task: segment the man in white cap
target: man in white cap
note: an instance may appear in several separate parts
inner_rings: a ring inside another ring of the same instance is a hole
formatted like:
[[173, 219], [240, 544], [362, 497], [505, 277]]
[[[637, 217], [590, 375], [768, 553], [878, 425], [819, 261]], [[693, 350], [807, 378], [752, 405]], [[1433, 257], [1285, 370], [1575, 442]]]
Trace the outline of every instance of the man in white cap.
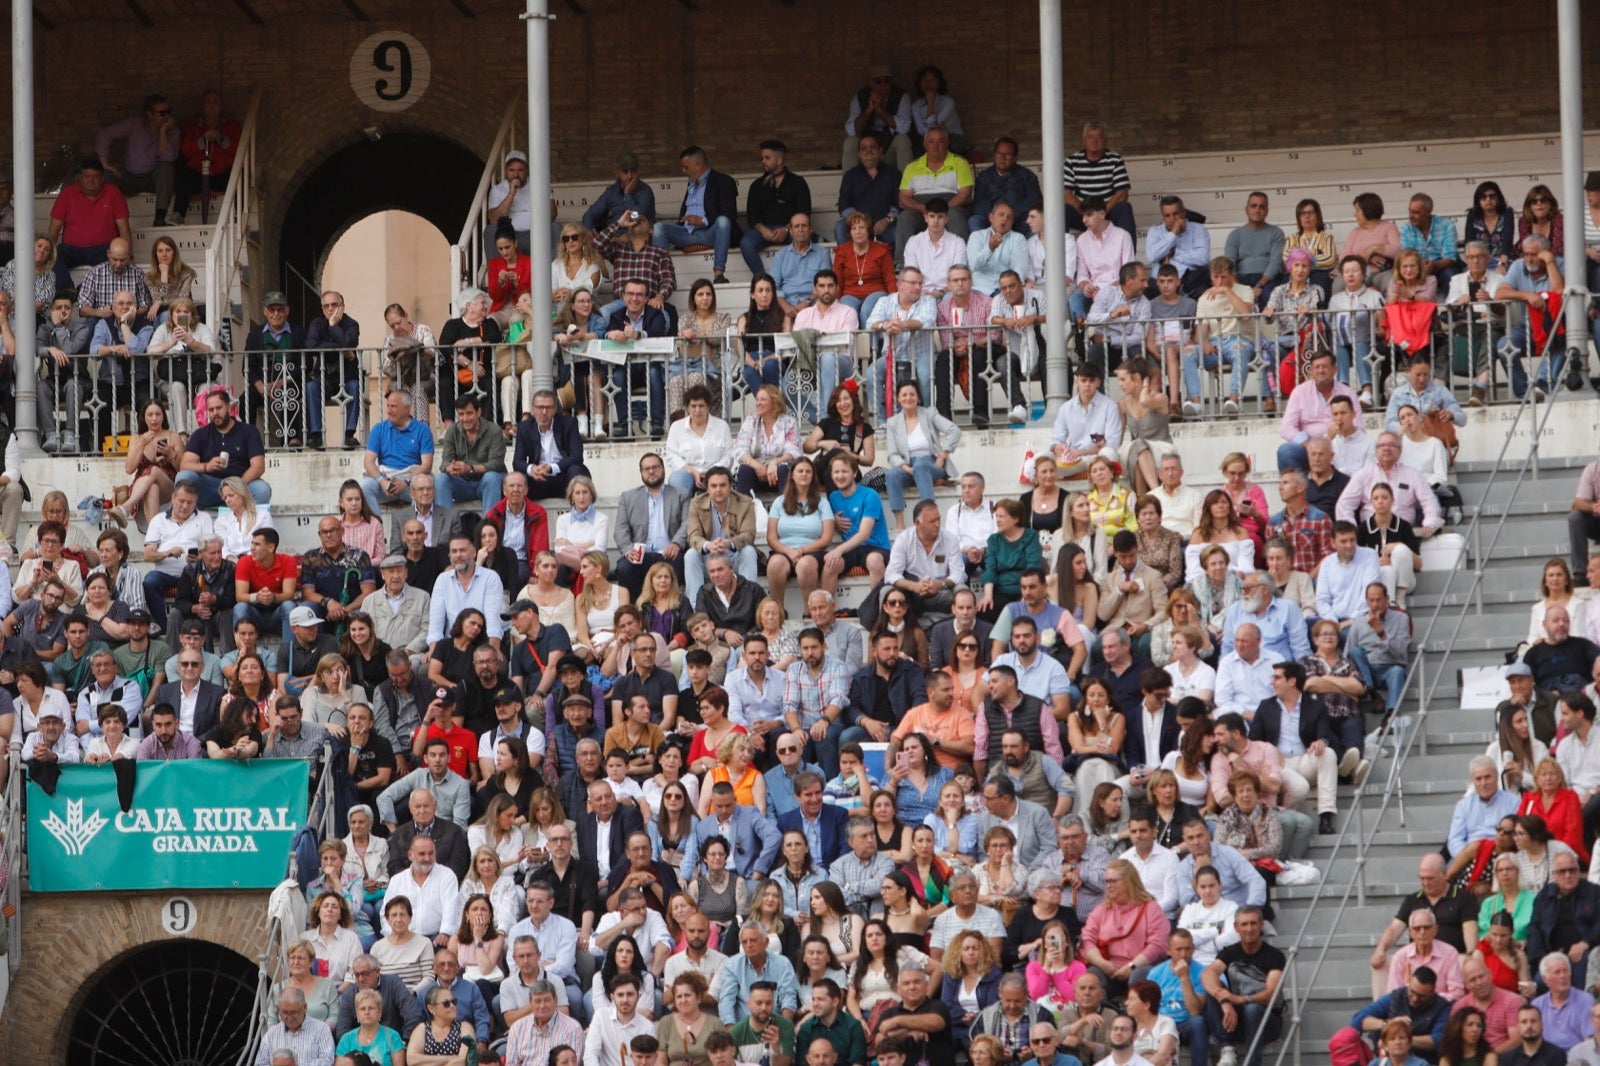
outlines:
[[314, 676], [318, 661], [326, 654], [337, 654], [338, 648], [335, 638], [322, 630], [323, 620], [310, 606], [300, 605], [292, 609], [289, 615], [290, 640], [284, 644], [284, 669], [287, 675], [285, 690], [288, 694], [297, 696], [303, 692]]
[[507, 153], [504, 163], [504, 179], [491, 187], [486, 200], [488, 228], [485, 233], [484, 244], [486, 248], [493, 248], [493, 237], [499, 221], [508, 217], [520, 252], [525, 255], [531, 254], [530, 242], [531, 224], [531, 195], [528, 187], [529, 167], [527, 155], [518, 149]]

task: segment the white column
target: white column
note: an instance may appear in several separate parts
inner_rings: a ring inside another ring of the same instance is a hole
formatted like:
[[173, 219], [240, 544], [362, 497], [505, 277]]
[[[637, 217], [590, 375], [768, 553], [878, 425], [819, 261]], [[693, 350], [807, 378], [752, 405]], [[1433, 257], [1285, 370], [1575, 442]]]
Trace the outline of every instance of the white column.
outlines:
[[13, 136], [15, 235], [19, 273], [16, 314], [15, 396], [16, 408], [15, 431], [24, 454], [36, 454], [39, 443], [36, 398], [36, 332], [33, 315], [32, 255], [35, 238], [35, 169], [32, 19], [32, 0], [11, 0]]
[[[530, 221], [530, 254], [535, 266], [547, 263], [551, 257], [551, 221], [549, 211], [551, 199], [549, 117], [549, 28], [548, 0], [528, 0], [525, 16], [527, 47], [527, 89]], [[544, 283], [535, 283], [532, 288], [532, 359], [535, 389], [554, 388], [554, 370], [547, 325], [552, 317], [550, 286]]]
[[1587, 259], [1584, 253], [1584, 221], [1587, 209], [1584, 195], [1582, 61], [1582, 43], [1580, 35], [1580, 5], [1578, 0], [1558, 0], [1558, 36], [1561, 150], [1563, 178], [1561, 200], [1568, 205], [1564, 218], [1564, 273], [1568, 298], [1565, 305], [1568, 351], [1577, 351], [1577, 362], [1580, 367], [1586, 362], [1590, 330], [1587, 314]]
[[1040, 178], [1044, 212], [1043, 243], [1046, 251], [1045, 290], [1047, 352], [1045, 370], [1046, 419], [1052, 418], [1069, 393], [1067, 334], [1068, 307], [1065, 275], [1064, 164], [1064, 90], [1060, 0], [1039, 0], [1041, 84], [1042, 165]]

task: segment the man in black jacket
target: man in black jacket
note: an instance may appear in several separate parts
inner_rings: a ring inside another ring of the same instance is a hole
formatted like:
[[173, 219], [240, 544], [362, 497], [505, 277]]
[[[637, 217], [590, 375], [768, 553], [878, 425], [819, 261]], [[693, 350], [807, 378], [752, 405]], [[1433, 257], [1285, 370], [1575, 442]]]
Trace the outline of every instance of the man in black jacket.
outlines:
[[742, 230], [736, 221], [738, 188], [734, 178], [711, 169], [705, 150], [692, 144], [680, 153], [680, 168], [688, 181], [677, 223], [660, 221], [653, 226], [652, 242], [656, 247], [682, 249], [693, 246], [710, 244], [713, 249], [713, 283], [726, 282], [725, 269], [730, 245], [742, 237]]
[[433, 793], [425, 788], [418, 788], [409, 795], [408, 806], [411, 820], [399, 826], [389, 837], [388, 873], [392, 877], [411, 864], [409, 854], [412, 840], [421, 834], [429, 837], [435, 842], [437, 862], [452, 870], [460, 881], [465, 879], [470, 865], [470, 849], [465, 831], [449, 820], [437, 816], [437, 801]]
[[[1320, 832], [1327, 835], [1335, 832], [1337, 776], [1342, 769], [1333, 753], [1334, 729], [1323, 702], [1316, 697], [1303, 695], [1306, 671], [1298, 662], [1288, 661], [1274, 664], [1272, 685], [1276, 696], [1260, 703], [1250, 724], [1250, 739], [1274, 744], [1283, 756], [1284, 807], [1293, 807], [1309, 792], [1311, 784], [1315, 783]], [[1358, 748], [1351, 748], [1345, 753], [1352, 771], [1360, 752]]]
[[532, 416], [521, 420], [517, 428], [512, 471], [526, 476], [528, 480], [528, 495], [535, 499], [563, 498], [573, 477], [590, 475], [584, 461], [583, 443], [577, 418], [559, 411], [555, 392], [542, 390], [534, 394]]
[[620, 805], [609, 781], [598, 779], [590, 782], [587, 787], [587, 809], [575, 814], [578, 853], [594, 864], [599, 875], [598, 887], [601, 893], [610, 895], [609, 879], [614, 871], [620, 879], [627, 871], [626, 842], [630, 834], [643, 831], [643, 823], [638, 811], [632, 805]]

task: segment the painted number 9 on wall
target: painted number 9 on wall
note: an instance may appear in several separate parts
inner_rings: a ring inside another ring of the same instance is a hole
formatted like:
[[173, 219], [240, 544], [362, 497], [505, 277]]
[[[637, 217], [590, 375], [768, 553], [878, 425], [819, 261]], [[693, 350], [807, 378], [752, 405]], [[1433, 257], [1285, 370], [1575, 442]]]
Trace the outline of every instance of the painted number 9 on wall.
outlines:
[[165, 902], [161, 911], [161, 924], [164, 931], [170, 936], [182, 936], [192, 932], [197, 923], [198, 917], [197, 909], [192, 900], [184, 897], [174, 897]]
[[370, 36], [357, 45], [351, 57], [349, 75], [352, 88], [362, 103], [373, 110], [383, 112], [401, 112], [416, 104], [427, 91], [431, 74], [431, 64], [426, 49], [415, 37], [400, 31], [383, 31]]

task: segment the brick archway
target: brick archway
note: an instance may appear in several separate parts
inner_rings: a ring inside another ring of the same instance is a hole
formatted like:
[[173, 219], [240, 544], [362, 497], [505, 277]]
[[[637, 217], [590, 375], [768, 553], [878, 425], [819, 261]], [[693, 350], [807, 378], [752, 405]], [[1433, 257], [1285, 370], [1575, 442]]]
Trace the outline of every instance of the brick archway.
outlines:
[[[314, 284], [319, 284], [326, 257], [340, 235], [353, 223], [377, 211], [400, 208], [424, 218], [453, 240], [463, 223], [484, 166], [482, 157], [454, 140], [430, 132], [411, 130], [386, 134], [379, 140], [362, 139], [333, 149], [294, 186], [287, 190], [278, 233], [278, 263], [291, 265]], [[305, 312], [316, 313], [314, 308], [295, 308], [296, 318]], [[257, 309], [245, 309], [249, 318]]]
[[[11, 987], [4, 1016], [0, 1018], [0, 1058], [10, 1062], [28, 1062], [40, 1065], [82, 1061], [70, 1052], [72, 1024], [101, 978], [149, 946], [187, 940], [202, 941], [233, 952], [255, 965], [265, 946], [268, 892], [206, 892], [175, 890], [159, 893], [26, 895], [22, 904], [22, 964]], [[180, 896], [194, 903], [195, 927], [182, 937], [173, 937], [162, 928], [163, 912], [169, 901]]]

